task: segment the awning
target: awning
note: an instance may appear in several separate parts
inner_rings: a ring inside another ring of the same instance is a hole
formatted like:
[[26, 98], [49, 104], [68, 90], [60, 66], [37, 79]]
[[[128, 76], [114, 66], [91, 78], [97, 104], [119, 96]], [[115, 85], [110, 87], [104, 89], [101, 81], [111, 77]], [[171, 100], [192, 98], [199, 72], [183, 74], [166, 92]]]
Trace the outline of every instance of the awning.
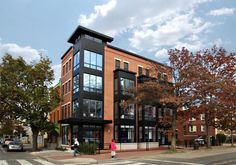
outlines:
[[73, 124], [88, 125], [92, 124], [96, 125], [100, 125], [111, 124], [112, 122], [112, 120], [106, 120], [98, 119], [88, 118], [86, 119], [82, 118], [84, 119], [74, 118], [66, 118], [68, 119], [59, 120], [58, 123], [65, 124]]

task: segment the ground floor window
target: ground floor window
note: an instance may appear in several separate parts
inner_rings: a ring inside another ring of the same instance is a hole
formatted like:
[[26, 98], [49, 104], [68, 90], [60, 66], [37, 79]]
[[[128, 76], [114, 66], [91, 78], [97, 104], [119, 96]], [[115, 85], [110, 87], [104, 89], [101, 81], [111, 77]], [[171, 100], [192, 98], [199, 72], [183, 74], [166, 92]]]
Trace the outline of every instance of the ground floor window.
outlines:
[[120, 139], [122, 143], [131, 143], [135, 142], [135, 131], [134, 126], [128, 125], [121, 125], [120, 132]]
[[87, 125], [83, 125], [83, 140], [84, 142], [95, 143], [100, 144], [102, 140], [102, 128], [101, 126]]
[[144, 141], [148, 142], [146, 141], [151, 142], [155, 142], [157, 138], [156, 137], [156, 128], [155, 127], [151, 127], [145, 126], [144, 139]]
[[62, 144], [67, 144], [65, 145], [69, 144], [69, 140], [68, 142], [69, 138], [69, 125], [65, 126], [62, 126]]

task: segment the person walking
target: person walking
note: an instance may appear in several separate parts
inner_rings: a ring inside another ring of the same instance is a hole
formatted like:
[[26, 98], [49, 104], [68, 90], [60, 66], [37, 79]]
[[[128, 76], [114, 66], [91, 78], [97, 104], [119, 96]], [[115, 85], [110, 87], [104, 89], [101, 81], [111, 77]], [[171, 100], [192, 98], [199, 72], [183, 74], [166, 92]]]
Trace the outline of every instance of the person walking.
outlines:
[[74, 146], [73, 144], [74, 148], [74, 152], [73, 153], [75, 158], [76, 154], [79, 154], [79, 143], [76, 137], [74, 140]]
[[114, 160], [116, 155], [116, 151], [117, 147], [114, 139], [112, 139], [112, 141], [110, 145], [111, 155], [111, 159]]

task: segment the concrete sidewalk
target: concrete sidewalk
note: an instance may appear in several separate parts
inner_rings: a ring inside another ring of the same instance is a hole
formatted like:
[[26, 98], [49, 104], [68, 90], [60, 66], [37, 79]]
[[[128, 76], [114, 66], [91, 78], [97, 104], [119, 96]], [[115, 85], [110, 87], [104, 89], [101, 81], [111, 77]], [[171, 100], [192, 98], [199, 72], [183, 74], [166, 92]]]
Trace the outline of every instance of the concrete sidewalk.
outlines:
[[[151, 150], [147, 151], [143, 150], [127, 151], [117, 152], [117, 159], [119, 160], [142, 158], [173, 158], [190, 159], [209, 156], [214, 155], [226, 153], [236, 152], [236, 148], [234, 147], [218, 146], [220, 147], [212, 147], [212, 149], [201, 148], [198, 150], [193, 150], [193, 148], [187, 148], [177, 149], [177, 153], [171, 153], [168, 149], [167, 147], [154, 150]], [[35, 155], [47, 160], [52, 161], [64, 162], [69, 163], [90, 164], [96, 163], [102, 161], [110, 160], [110, 152], [108, 151], [104, 151], [99, 154], [91, 155], [85, 155], [83, 154], [76, 157], [73, 156], [73, 151], [66, 151], [48, 150], [44, 150], [46, 151], [36, 152], [32, 152], [31, 154]]]

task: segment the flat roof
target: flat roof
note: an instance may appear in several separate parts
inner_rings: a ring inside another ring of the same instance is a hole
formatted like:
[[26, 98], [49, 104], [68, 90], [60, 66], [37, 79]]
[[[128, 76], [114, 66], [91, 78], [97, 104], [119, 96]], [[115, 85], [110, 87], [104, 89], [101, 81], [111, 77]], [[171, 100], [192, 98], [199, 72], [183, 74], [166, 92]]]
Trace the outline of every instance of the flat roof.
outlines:
[[169, 68], [173, 69], [173, 68], [169, 66], [164, 64], [150, 59], [142, 56], [128, 51], [114, 46], [112, 45], [108, 45], [107, 43], [107, 47], [120, 51], [130, 55], [134, 56], [138, 58], [140, 58], [150, 62], [158, 64]]
[[65, 55], [74, 47], [70, 46], [66, 52], [62, 55], [61, 60], [65, 57]]
[[111, 37], [98, 32], [84, 27], [80, 25], [79, 25], [69, 38], [68, 41], [70, 43], [74, 44], [76, 39], [77, 39], [79, 35], [83, 34], [87, 34], [93, 36], [102, 40], [106, 42], [112, 42], [113, 40], [113, 38]]

